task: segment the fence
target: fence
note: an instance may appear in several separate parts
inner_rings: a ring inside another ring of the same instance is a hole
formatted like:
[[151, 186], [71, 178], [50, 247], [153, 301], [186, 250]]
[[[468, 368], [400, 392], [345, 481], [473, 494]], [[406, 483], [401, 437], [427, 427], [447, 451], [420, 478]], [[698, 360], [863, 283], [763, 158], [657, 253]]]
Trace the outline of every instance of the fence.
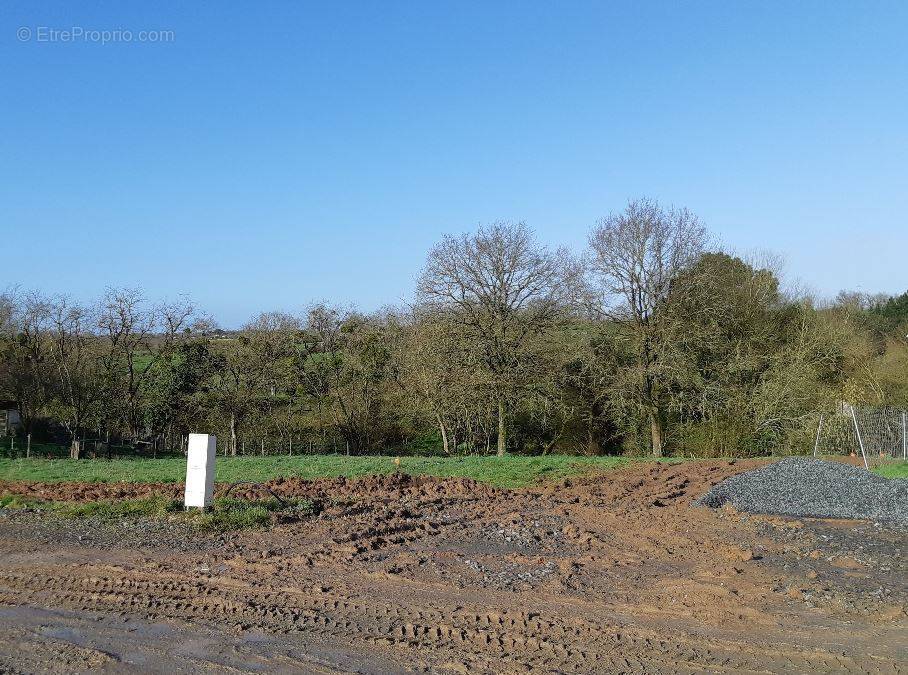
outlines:
[[[237, 438], [236, 451], [237, 456], [287, 456], [292, 457], [317, 454], [353, 454], [357, 452], [345, 439], [337, 435], [314, 435], [294, 434], [282, 436], [241, 435]], [[185, 456], [188, 436], [175, 436], [168, 445], [159, 437], [153, 441], [109, 442], [105, 438], [88, 437], [79, 439], [80, 457], [84, 459], [123, 459], [140, 458], [147, 459]], [[0, 458], [23, 459], [61, 459], [70, 457], [70, 443], [59, 438], [38, 441], [23, 434], [0, 437]], [[402, 438], [397, 445], [374, 449], [370, 452], [391, 456], [403, 455], [444, 456], [439, 443], [418, 437], [414, 439]], [[224, 456], [230, 455], [229, 437], [218, 435], [218, 452]]]
[[872, 458], [900, 458], [908, 461], [908, 411], [890, 407], [858, 407], [842, 403], [833, 414], [821, 414], [819, 418], [813, 454], [860, 454], [867, 468]]
[[[31, 439], [26, 435], [0, 437], [0, 458], [23, 459], [31, 458], [40, 459], [56, 459], [69, 458], [71, 454], [71, 444], [57, 441], [38, 441]], [[182, 454], [179, 450], [156, 450], [149, 444], [124, 444], [108, 443], [100, 439], [80, 439], [80, 457], [91, 459], [153, 458], [157, 457], [178, 456]]]

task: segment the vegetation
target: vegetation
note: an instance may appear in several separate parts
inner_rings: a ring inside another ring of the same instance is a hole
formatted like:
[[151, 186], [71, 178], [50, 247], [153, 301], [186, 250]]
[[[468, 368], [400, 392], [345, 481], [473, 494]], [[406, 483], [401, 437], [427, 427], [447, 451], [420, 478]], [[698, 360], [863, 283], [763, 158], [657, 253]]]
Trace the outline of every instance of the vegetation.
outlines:
[[[494, 456], [430, 457], [402, 458], [399, 465], [391, 458], [383, 456], [329, 456], [278, 457], [220, 457], [216, 464], [216, 481], [233, 482], [241, 480], [266, 481], [277, 477], [326, 478], [342, 476], [350, 478], [399, 472], [415, 475], [471, 478], [502, 487], [520, 487], [545, 479], [555, 479], [590, 470], [608, 469], [630, 461], [620, 457], [544, 456], [535, 457], [519, 456], [500, 458]], [[0, 480], [23, 480], [47, 482], [77, 481], [96, 482], [179, 482], [185, 479], [186, 464], [183, 458], [116, 460], [100, 462], [74, 462], [63, 460], [48, 460], [0, 459]]]
[[0, 401], [12, 401], [25, 427], [14, 443], [0, 442], [1, 454], [20, 457], [29, 434], [39, 457], [39, 443], [64, 443], [71, 457], [174, 454], [184, 452], [189, 431], [216, 433], [227, 456], [311, 454], [460, 456], [471, 455], [748, 456], [810, 452], [820, 411], [832, 415], [843, 403], [908, 408], [908, 294], [893, 298], [844, 292], [831, 304], [787, 290], [775, 263], [746, 259], [711, 247], [709, 234], [693, 213], [642, 199], [601, 220], [591, 232], [589, 250], [578, 255], [541, 246], [525, 224], [500, 222], [468, 235], [446, 238], [429, 252], [412, 307], [369, 314], [318, 303], [300, 317], [274, 311], [257, 316], [239, 331], [222, 331], [188, 302], [150, 305], [137, 290], [111, 289], [93, 305], [16, 289], [0, 294]]
[[908, 462], [897, 462], [882, 465], [874, 469], [874, 472], [888, 478], [895, 478], [908, 479]]
[[144, 519], [167, 520], [202, 530], [226, 531], [266, 526], [271, 524], [273, 515], [300, 517], [311, 514], [313, 505], [306, 500], [286, 500], [282, 503], [275, 499], [252, 501], [229, 499], [216, 499], [212, 509], [205, 511], [195, 510], [185, 511], [180, 502], [161, 498], [156, 498], [108, 501], [72, 502], [40, 501], [19, 496], [5, 495], [0, 498], [0, 509], [19, 509], [24, 508], [39, 509], [55, 517], [76, 519], [85, 518], [103, 522]]

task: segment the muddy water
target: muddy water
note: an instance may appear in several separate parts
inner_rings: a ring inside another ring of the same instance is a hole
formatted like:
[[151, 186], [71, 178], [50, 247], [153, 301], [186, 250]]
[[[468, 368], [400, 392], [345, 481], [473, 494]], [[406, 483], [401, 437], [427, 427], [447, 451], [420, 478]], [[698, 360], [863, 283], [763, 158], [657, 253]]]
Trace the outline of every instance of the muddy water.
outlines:
[[322, 645], [300, 636], [273, 636], [255, 630], [238, 634], [200, 623], [154, 622], [117, 615], [26, 607], [0, 608], [0, 637], [4, 644], [0, 661], [0, 669], [35, 671], [49, 667], [60, 672], [165, 673], [195, 673], [203, 671], [231, 671], [325, 673], [365, 671], [388, 673], [404, 672], [394, 663], [340, 644]]

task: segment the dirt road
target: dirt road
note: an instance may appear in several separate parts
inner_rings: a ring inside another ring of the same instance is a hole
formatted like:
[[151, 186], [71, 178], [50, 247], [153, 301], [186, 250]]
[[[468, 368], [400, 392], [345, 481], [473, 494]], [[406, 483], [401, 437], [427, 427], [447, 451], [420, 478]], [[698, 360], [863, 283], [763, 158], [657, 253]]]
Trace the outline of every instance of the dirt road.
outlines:
[[[903, 558], [908, 535], [865, 523], [792, 520], [689, 507], [689, 502], [718, 481], [755, 464], [718, 462], [675, 465], [646, 464], [539, 488], [505, 491], [463, 480], [417, 479], [401, 476], [314, 481], [278, 480], [269, 485], [279, 494], [311, 497], [321, 513], [299, 523], [224, 535], [191, 536], [177, 526], [149, 523], [109, 525], [47, 519], [38, 514], [5, 512], [0, 518], [0, 671], [196, 672], [200, 671], [401, 672], [898, 672], [908, 670], [908, 564]], [[0, 486], [8, 491], [78, 499], [98, 498], [98, 486], [38, 486], [19, 483]]]

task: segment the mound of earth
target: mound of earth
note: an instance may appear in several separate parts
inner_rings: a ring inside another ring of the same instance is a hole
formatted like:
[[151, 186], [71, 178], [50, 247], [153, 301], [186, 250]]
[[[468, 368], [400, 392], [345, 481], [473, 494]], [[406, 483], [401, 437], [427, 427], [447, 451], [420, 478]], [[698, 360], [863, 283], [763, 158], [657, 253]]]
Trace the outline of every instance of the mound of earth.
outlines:
[[0, 481], [0, 495], [18, 495], [45, 501], [88, 502], [133, 499], [163, 498], [176, 500], [183, 496], [183, 483], [134, 483], [130, 482], [110, 483], [74, 481], [68, 482], [19, 481]]
[[[307, 498], [314, 500], [337, 499], [348, 497], [373, 496], [396, 500], [405, 497], [434, 498], [460, 497], [481, 498], [496, 494], [496, 487], [468, 478], [446, 478], [431, 476], [415, 476], [397, 472], [392, 474], [367, 476], [353, 479], [344, 477], [311, 479], [281, 477], [261, 484], [281, 497]], [[235, 495], [253, 499], [262, 489], [257, 486], [238, 486], [230, 491], [231, 496]], [[225, 492], [228, 484], [219, 484], [215, 495]]]
[[908, 525], [908, 480], [883, 478], [860, 468], [842, 463], [814, 459], [793, 457], [731, 477], [715, 486], [693, 504], [717, 508], [728, 504], [743, 512], [805, 517], [869, 520], [882, 523]]
[[[412, 476], [400, 472], [386, 475], [375, 475], [352, 479], [343, 477], [312, 479], [282, 477], [259, 483], [216, 483], [215, 497], [223, 496], [229, 491], [231, 498], [255, 500], [270, 497], [269, 492], [285, 498], [307, 498], [315, 501], [334, 500], [352, 497], [374, 496], [394, 500], [404, 497], [435, 498], [487, 498], [497, 493], [496, 488], [469, 478], [443, 478], [431, 476]], [[89, 502], [158, 497], [176, 500], [183, 499], [184, 483], [130, 483], [66, 482], [60, 483], [21, 481], [0, 481], [0, 494], [20, 495], [48, 501]]]

